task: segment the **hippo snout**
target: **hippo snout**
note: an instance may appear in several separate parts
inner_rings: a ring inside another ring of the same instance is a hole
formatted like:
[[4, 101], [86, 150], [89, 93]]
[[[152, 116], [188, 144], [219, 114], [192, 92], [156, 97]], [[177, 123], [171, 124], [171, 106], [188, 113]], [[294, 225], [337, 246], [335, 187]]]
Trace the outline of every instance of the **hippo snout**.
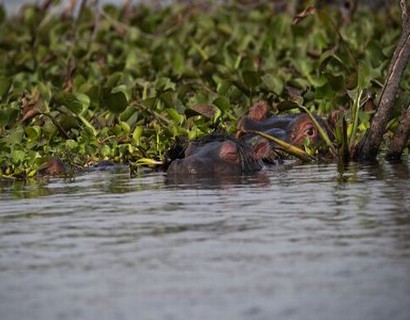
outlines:
[[173, 175], [196, 175], [211, 174], [212, 172], [209, 166], [207, 166], [205, 162], [199, 159], [192, 158], [186, 158], [184, 159], [177, 159], [171, 163], [170, 167], [168, 169], [168, 174]]

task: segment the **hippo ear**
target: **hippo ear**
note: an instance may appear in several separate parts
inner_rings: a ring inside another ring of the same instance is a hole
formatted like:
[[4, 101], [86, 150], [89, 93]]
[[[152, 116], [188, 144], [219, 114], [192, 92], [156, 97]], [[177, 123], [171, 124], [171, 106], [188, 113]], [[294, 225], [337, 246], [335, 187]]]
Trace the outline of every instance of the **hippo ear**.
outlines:
[[264, 138], [260, 137], [258, 137], [253, 143], [251, 147], [252, 149], [253, 154], [253, 158], [256, 160], [259, 160], [267, 157], [269, 153], [270, 149], [270, 145], [268, 140]]
[[238, 149], [236, 145], [230, 142], [224, 142], [221, 146], [219, 151], [219, 155], [221, 159], [232, 162], [238, 162], [239, 160], [239, 156]]
[[261, 100], [257, 102], [250, 108], [248, 115], [249, 117], [250, 118], [256, 121], [263, 121], [268, 115], [268, 105], [266, 101]]

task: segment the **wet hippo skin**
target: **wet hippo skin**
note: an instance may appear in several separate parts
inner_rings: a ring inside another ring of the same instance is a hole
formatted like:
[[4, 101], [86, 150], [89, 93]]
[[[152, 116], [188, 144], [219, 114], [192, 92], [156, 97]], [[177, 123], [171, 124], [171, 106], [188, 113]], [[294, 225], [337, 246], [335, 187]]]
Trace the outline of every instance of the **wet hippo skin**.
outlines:
[[[316, 126], [308, 114], [302, 113], [297, 114], [283, 115], [272, 116], [258, 121], [249, 116], [245, 116], [238, 122], [237, 129], [237, 137], [244, 137], [245, 140], [253, 134], [245, 136], [245, 133], [251, 131], [261, 131], [287, 142], [296, 146], [304, 146], [305, 138], [309, 138], [311, 142], [315, 145], [321, 141], [322, 139]], [[328, 135], [332, 138], [333, 136], [326, 122], [318, 116], [314, 116], [321, 126], [327, 131]]]
[[168, 167], [167, 174], [170, 176], [187, 176], [191, 175], [202, 176], [211, 176], [232, 175], [250, 172], [255, 172], [261, 170], [263, 166], [262, 160], [268, 153], [270, 148], [269, 143], [266, 139], [260, 138], [251, 145], [229, 136], [221, 135], [212, 135], [201, 139], [190, 142], [185, 150], [182, 158], [173, 160]]

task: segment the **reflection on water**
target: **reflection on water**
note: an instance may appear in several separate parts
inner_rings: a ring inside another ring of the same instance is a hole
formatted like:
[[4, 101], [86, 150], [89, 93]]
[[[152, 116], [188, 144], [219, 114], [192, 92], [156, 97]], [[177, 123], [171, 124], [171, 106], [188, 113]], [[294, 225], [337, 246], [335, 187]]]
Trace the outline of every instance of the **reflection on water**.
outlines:
[[410, 209], [409, 180], [410, 160], [400, 164], [383, 163], [377, 166], [351, 164], [344, 169], [333, 165], [288, 165], [273, 167], [257, 174], [226, 179], [172, 181], [161, 173], [146, 173], [131, 178], [128, 172], [91, 172], [69, 180], [51, 178], [47, 180], [24, 183], [0, 182], [0, 319], [282, 319], [410, 319]]

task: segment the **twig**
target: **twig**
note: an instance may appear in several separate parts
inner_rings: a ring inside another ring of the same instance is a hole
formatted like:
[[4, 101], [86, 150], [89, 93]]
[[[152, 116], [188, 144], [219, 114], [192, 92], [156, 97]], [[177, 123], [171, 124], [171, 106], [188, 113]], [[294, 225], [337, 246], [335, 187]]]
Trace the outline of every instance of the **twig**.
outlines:
[[402, 31], [396, 48], [389, 66], [388, 73], [383, 86], [377, 110], [372, 122], [369, 130], [365, 136], [363, 141], [358, 145], [358, 160], [371, 161], [376, 159], [386, 126], [390, 118], [391, 112], [394, 106], [394, 103], [402, 75], [405, 69], [410, 56], [410, 19], [408, 13], [408, 8], [405, 0], [400, 0], [400, 4], [402, 12]]
[[404, 149], [410, 137], [410, 104], [402, 117], [400, 121], [399, 125], [391, 142], [390, 142], [388, 154], [386, 155], [386, 159], [391, 160], [399, 160], [401, 157]]
[[142, 108], [143, 109], [148, 112], [155, 118], [160, 122], [167, 126], [170, 125], [171, 121], [166, 118], [160, 114], [153, 110], [141, 103], [136, 103], [135, 105]]
[[310, 155], [303, 150], [280, 139], [261, 131], [250, 130], [246, 130], [245, 133], [257, 134], [258, 135], [264, 137], [264, 138], [273, 142], [279, 146], [281, 150], [302, 160], [303, 161], [311, 161], [316, 160], [316, 158]]
[[67, 139], [71, 139], [70, 135], [66, 132], [55, 118], [48, 113], [40, 113], [40, 114], [48, 117], [53, 123], [57, 128], [60, 133], [61, 133], [63, 137]]

